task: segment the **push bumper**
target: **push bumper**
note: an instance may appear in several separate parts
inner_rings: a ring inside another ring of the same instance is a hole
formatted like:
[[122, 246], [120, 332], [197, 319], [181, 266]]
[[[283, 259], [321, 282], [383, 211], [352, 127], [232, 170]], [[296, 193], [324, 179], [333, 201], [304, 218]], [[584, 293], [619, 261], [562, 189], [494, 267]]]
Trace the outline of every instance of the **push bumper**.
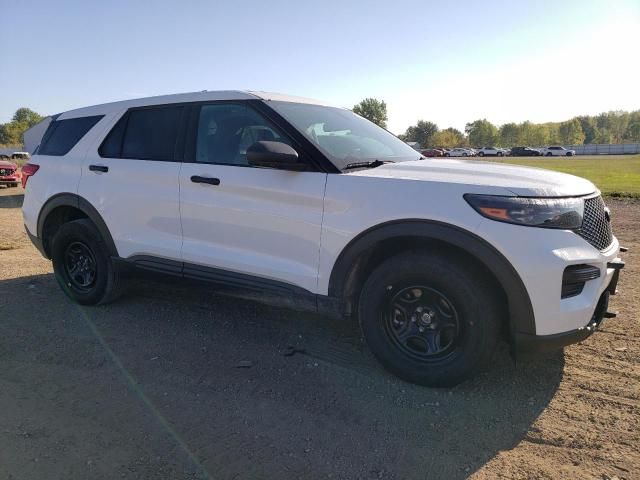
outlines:
[[617, 293], [617, 286], [620, 271], [624, 268], [625, 263], [619, 259], [614, 260], [616, 261], [608, 262], [607, 268], [614, 269], [614, 273], [608, 286], [602, 294], [596, 306], [594, 313], [588, 323], [583, 327], [565, 332], [548, 335], [537, 335], [525, 334], [516, 332], [513, 336], [512, 341], [514, 353], [518, 355], [527, 355], [550, 351], [557, 350], [569, 345], [581, 342], [594, 333], [601, 323], [604, 318], [614, 318], [616, 314], [608, 311], [609, 297]]

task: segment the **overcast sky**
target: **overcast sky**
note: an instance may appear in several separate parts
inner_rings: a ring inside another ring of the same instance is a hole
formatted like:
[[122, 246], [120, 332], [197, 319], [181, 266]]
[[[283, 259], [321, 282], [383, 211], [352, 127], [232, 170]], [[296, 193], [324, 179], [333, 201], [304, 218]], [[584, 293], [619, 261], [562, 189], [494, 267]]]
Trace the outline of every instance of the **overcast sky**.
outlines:
[[390, 130], [399, 134], [419, 119], [435, 121], [441, 128], [452, 126], [463, 130], [465, 122], [484, 117], [497, 124], [528, 119], [535, 122], [564, 120], [575, 115], [620, 109], [640, 109], [640, 0], [520, 1], [367, 1], [363, 0], [285, 1], [198, 1], [0, 0], [0, 16], [3, 20], [0, 80], [0, 122], [8, 121], [18, 107], [25, 106], [47, 115], [77, 107], [134, 97], [202, 90], [233, 89], [267, 90], [317, 98], [348, 108], [369, 95], [387, 101]]

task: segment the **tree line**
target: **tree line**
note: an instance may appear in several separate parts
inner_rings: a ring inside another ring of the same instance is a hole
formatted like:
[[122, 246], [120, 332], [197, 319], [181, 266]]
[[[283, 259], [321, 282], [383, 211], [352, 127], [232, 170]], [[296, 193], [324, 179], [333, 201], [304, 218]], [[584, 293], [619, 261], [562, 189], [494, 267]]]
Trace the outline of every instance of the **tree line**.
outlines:
[[23, 108], [18, 109], [13, 116], [11, 121], [4, 124], [0, 124], [0, 145], [10, 145], [14, 146], [23, 144], [23, 133], [30, 128], [40, 122], [43, 118], [41, 115], [28, 108]]
[[[446, 147], [473, 146], [477, 147], [488, 146], [513, 147], [522, 145], [539, 146], [554, 144], [569, 145], [600, 143], [640, 143], [640, 110], [630, 112], [622, 111], [604, 112], [596, 116], [583, 115], [561, 122], [533, 123], [529, 121], [518, 123], [508, 123], [498, 126], [483, 118], [466, 124], [464, 132], [454, 128], [439, 129], [436, 123], [420, 119], [415, 125], [408, 127], [404, 134], [398, 136], [403, 140], [409, 142], [417, 142], [424, 147]], [[388, 120], [386, 102], [373, 98], [368, 98], [353, 107], [354, 112], [385, 128]]]
[[[404, 134], [398, 135], [401, 140], [418, 142], [423, 147], [493, 146], [508, 147], [523, 145], [539, 146], [554, 144], [572, 145], [598, 143], [633, 143], [640, 142], [640, 110], [630, 112], [622, 111], [604, 112], [595, 116], [578, 116], [563, 122], [534, 123], [527, 121], [520, 123], [508, 123], [497, 126], [483, 118], [466, 124], [464, 132], [452, 127], [440, 130], [436, 123], [420, 119], [415, 125], [408, 127]], [[42, 116], [33, 110], [23, 107], [16, 111], [10, 122], [0, 125], [0, 145], [23, 145], [23, 133], [42, 120]], [[372, 98], [366, 98], [352, 108], [354, 112], [385, 128], [388, 120], [387, 107], [385, 101]]]

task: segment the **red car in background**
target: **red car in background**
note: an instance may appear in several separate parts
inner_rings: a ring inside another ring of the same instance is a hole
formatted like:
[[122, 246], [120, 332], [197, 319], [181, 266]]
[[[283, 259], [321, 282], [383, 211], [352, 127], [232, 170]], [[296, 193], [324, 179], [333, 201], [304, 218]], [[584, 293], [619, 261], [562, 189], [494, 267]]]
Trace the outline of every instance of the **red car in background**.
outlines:
[[435, 148], [431, 148], [433, 149], [429, 149], [421, 150], [421, 154], [426, 157], [440, 157], [444, 156], [444, 150]]
[[8, 187], [17, 187], [21, 181], [21, 177], [17, 169], [17, 165], [7, 161], [0, 160], [0, 185], [5, 185]]

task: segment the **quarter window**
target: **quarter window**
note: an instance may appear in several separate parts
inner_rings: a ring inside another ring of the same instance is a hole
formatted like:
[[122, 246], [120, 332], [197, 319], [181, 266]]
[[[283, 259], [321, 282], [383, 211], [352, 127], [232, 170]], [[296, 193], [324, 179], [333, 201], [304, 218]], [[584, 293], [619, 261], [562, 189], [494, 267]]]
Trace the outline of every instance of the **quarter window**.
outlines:
[[247, 149], [254, 143], [258, 141], [276, 141], [291, 144], [289, 140], [272, 124], [251, 108], [245, 105], [224, 103], [218, 104], [203, 105], [200, 109], [196, 143], [196, 162], [244, 166], [248, 166], [246, 155]]
[[38, 155], [62, 156], [67, 154], [81, 139], [103, 116], [80, 117], [71, 119], [52, 121], [48, 128], [37, 151]]

